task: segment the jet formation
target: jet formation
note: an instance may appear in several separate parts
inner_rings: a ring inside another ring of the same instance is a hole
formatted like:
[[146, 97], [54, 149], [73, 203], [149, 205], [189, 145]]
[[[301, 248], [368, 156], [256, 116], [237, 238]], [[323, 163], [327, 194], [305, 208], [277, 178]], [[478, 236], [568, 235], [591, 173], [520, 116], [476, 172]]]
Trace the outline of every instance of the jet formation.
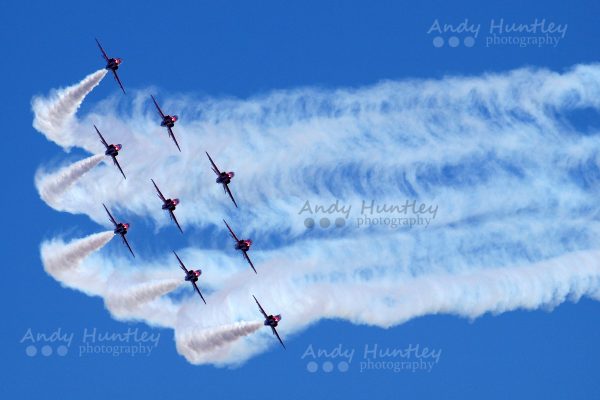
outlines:
[[[237, 203], [229, 186], [235, 175], [232, 171], [228, 172], [220, 170], [208, 152], [206, 152], [212, 170], [216, 176], [216, 183], [222, 186], [224, 191], [229, 197], [236, 208], [239, 208]], [[165, 114], [159, 105], [155, 97], [151, 95], [151, 99], [161, 119], [160, 126], [166, 128], [169, 136], [173, 141], [179, 152], [183, 152], [173, 132], [174, 125], [180, 118], [176, 115]], [[198, 284], [202, 275], [202, 269], [188, 269], [177, 253], [173, 250], [175, 256], [181, 269], [184, 273], [184, 281], [192, 284], [194, 290], [205, 304], [207, 304]], [[151, 180], [157, 195], [162, 202], [161, 209], [167, 212], [179, 231], [183, 234], [183, 230], [175, 215], [175, 211], [180, 202], [179, 198], [168, 198], [164, 196], [155, 181]], [[252, 244], [252, 240], [239, 238], [227, 222], [223, 219], [226, 227], [234, 241], [235, 250], [240, 251], [254, 273], [258, 274], [256, 269], [248, 254]], [[104, 148], [106, 156], [111, 157], [113, 164], [117, 167], [124, 179], [128, 179], [117, 159], [118, 154], [124, 147], [120, 144], [109, 144], [105, 139], [96, 125], [93, 125]], [[127, 94], [117, 72], [122, 63], [122, 59], [109, 57], [97, 39], [95, 40], [106, 63], [104, 68], [112, 72], [115, 79], [124, 94]], [[106, 205], [102, 204], [114, 228], [114, 234], [120, 236], [133, 257], [136, 257], [126, 237], [129, 231], [130, 224], [117, 221], [110, 212]], [[269, 327], [285, 350], [284, 344], [276, 329], [282, 318], [281, 314], [275, 315], [267, 314], [254, 295], [252, 295], [264, 319], [264, 325]]]

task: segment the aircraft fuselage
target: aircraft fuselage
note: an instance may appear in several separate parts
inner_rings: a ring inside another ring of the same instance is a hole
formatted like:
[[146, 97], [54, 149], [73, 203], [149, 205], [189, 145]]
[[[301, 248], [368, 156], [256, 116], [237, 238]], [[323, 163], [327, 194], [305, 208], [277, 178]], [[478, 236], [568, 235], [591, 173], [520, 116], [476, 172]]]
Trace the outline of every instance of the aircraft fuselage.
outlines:
[[201, 270], [190, 270], [186, 275], [185, 279], [186, 281], [197, 282], [199, 277], [201, 274]]
[[124, 235], [127, 233], [129, 225], [127, 224], [121, 223], [120, 222], [114, 230], [114, 232], [115, 234]]
[[161, 126], [171, 128], [173, 128], [175, 123], [177, 119], [176, 117], [168, 115], [166, 115], [161, 123]]
[[267, 326], [274, 328], [278, 326], [278, 322], [282, 319], [281, 315], [277, 315], [273, 316], [274, 315], [269, 315], [265, 321], [264, 320], [264, 325]]
[[219, 176], [217, 177], [216, 182], [222, 184], [228, 184], [231, 182], [231, 178], [233, 178], [234, 174], [233, 172], [221, 172]]
[[118, 69], [121, 62], [121, 59], [117, 58], [110, 58], [105, 68], [105, 69], [113, 71], [119, 70]]
[[118, 144], [118, 145], [110, 144], [105, 152], [105, 155], [113, 157], [116, 157], [119, 153], [120, 148], [121, 150], [121, 145]]
[[167, 199], [162, 206], [162, 209], [165, 210], [175, 211], [176, 207], [179, 203], [179, 200], [177, 199]]
[[244, 240], [241, 240], [237, 242], [235, 246], [236, 250], [239, 250], [246, 251], [250, 250], [251, 244], [252, 246], [252, 241], [248, 239]]

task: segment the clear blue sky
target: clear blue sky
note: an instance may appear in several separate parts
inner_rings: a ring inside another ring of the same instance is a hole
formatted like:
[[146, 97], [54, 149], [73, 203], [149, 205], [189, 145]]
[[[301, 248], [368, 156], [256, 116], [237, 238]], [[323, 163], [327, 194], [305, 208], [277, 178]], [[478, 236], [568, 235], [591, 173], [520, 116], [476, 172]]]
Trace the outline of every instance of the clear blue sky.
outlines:
[[[38, 248], [41, 240], [65, 232], [71, 238], [99, 230], [87, 217], [57, 213], [40, 200], [32, 183], [35, 170], [41, 163], [59, 160], [63, 152], [32, 129], [31, 96], [75, 82], [102, 66], [94, 41], [96, 35], [110, 52], [126, 59], [120, 75], [128, 89], [154, 85], [164, 91], [242, 98], [272, 90], [303, 86], [356, 87], [390, 79], [413, 77], [433, 78], [451, 74], [469, 75], [533, 65], [562, 70], [578, 63], [597, 62], [600, 3], [591, 0], [570, 4], [558, 0], [525, 5], [520, 1], [505, 1], [485, 6], [479, 1], [396, 2], [304, 1], [289, 6], [277, 1], [251, 2], [191, 2], [69, 2], [4, 3], [0, 45], [4, 62], [2, 78], [4, 225], [2, 240], [3, 277], [1, 281], [4, 324], [0, 330], [0, 395], [4, 398], [177, 398], [194, 395], [203, 398], [255, 398], [279, 396], [283, 398], [600, 398], [597, 361], [600, 356], [600, 304], [589, 300], [564, 304], [552, 311], [516, 312], [469, 321], [451, 316], [427, 316], [387, 330], [334, 321], [322, 322], [290, 340], [287, 352], [275, 347], [234, 370], [192, 365], [176, 353], [171, 331], [112, 321], [100, 300], [63, 288], [43, 271]], [[493, 17], [525, 22], [543, 18], [568, 24], [568, 32], [556, 48], [484, 47], [482, 31], [474, 47], [435, 48], [427, 31], [435, 19], [455, 23], [468, 19], [486, 26]], [[120, 332], [130, 327], [161, 334], [159, 345], [150, 357], [94, 355], [80, 358], [74, 344], [66, 356], [28, 356], [22, 338], [30, 327], [35, 332], [51, 333], [59, 327], [80, 337], [83, 329]], [[366, 344], [402, 348], [412, 343], [443, 350], [439, 362], [430, 372], [359, 371], [358, 354], [347, 372], [307, 372], [307, 359], [300, 358], [308, 347], [331, 349], [338, 345], [361, 352]], [[109, 78], [94, 91], [94, 99], [102, 99], [118, 89]]]

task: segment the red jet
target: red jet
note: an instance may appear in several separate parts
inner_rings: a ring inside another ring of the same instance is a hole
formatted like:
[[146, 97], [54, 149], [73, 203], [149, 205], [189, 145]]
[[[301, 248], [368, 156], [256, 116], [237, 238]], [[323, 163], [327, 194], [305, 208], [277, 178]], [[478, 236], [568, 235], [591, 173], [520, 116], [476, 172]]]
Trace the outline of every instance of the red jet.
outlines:
[[105, 205], [103, 203], [103, 206], [107, 213], [109, 217], [111, 222], [113, 223], [115, 227], [114, 232], [115, 235], [119, 234], [122, 238], [124, 243], [128, 248], [134, 258], [135, 258], [135, 255], [132, 250], [126, 238], [126, 234], [128, 233], [129, 226], [131, 226], [127, 223], [120, 223], [122, 222], [117, 223]]
[[161, 192], [155, 182], [151, 179], [152, 182], [157, 192], [158, 197], [163, 201], [162, 209], [168, 211], [172, 220], [174, 221], [183, 235], [182, 229], [177, 220], [174, 214], [176, 207], [180, 202], [180, 200], [176, 198], [174, 199], [166, 199]]
[[238, 207], [236, 202], [228, 186], [234, 176], [234, 172], [221, 172], [216, 165], [208, 153], [206, 152], [211, 164], [212, 164], [212, 168], [213, 172], [217, 175], [216, 183], [222, 184], [225, 192], [228, 193], [236, 208]]
[[252, 242], [250, 239], [246, 239], [240, 240], [235, 234], [225, 220], [223, 220], [227, 227], [231, 235], [235, 241], [235, 249], [242, 251], [244, 257], [247, 261], [256, 274], [257, 272], [254, 266], [247, 253], [250, 249]]
[[177, 115], [165, 115], [162, 111], [154, 97], [154, 96], [150, 95], [162, 119], [161, 126], [166, 127], [168, 130], [169, 136], [172, 138], [178, 149], [181, 152], [180, 146], [179, 145], [172, 130], [176, 121], [179, 119]]
[[284, 348], [285, 350], [285, 346], [276, 329], [275, 329], [278, 325], [279, 321], [283, 318], [282, 317], [279, 313], [279, 315], [267, 315], [267, 314], [261, 306], [260, 304], [254, 295], [253, 296], [258, 306], [260, 311], [263, 315], [265, 318], [264, 325], [267, 326], [271, 327], [272, 331], [273, 334], [276, 335], [281, 344]]
[[113, 162], [117, 167], [125, 179], [127, 179], [119, 163], [116, 158], [122, 148], [122, 144], [108, 144], [103, 137], [98, 129], [94, 124], [94, 126], [101, 141], [106, 148], [105, 155], [112, 157]]
[[97, 39], [95, 39], [99, 48], [101, 49], [102, 55], [105, 60], [107, 64], [104, 69], [112, 71], [116, 80], [125, 95], [125, 90], [122, 84], [116, 71], [117, 71], [119, 67], [122, 62], [122, 58], [109, 58]]
[[176, 254], [174, 250], [173, 252], [179, 262], [180, 266], [185, 273], [186, 274], [185, 279], [185, 281], [188, 281], [192, 283], [195, 289], [205, 304], [206, 304], [206, 302], [198, 287], [196, 282], [197, 282], [199, 277], [202, 273], [201, 269], [195, 270], [189, 270], [187, 269], [182, 261], [177, 254]]

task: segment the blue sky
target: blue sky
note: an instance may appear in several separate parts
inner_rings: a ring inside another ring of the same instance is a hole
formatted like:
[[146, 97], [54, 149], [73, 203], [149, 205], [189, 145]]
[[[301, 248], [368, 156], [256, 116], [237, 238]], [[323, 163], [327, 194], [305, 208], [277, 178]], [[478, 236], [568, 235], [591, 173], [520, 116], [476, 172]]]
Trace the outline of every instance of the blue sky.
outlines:
[[[273, 389], [283, 398], [363, 398], [369, 396], [385, 398], [503, 398], [510, 397], [561, 398], [597, 398], [600, 394], [595, 363], [600, 355], [598, 303], [584, 299], [575, 304], [568, 302], [551, 311], [514, 311], [497, 316], [487, 315], [474, 321], [447, 315], [421, 317], [390, 329], [354, 325], [343, 321], [322, 321], [289, 339], [287, 352], [274, 346], [235, 369], [191, 365], [176, 352], [172, 331], [112, 320], [101, 300], [64, 288], [42, 270], [39, 252], [40, 241], [60, 234], [73, 239], [99, 230], [87, 216], [58, 213], [41, 202], [32, 182], [39, 164], [60, 163], [64, 153], [32, 128], [31, 97], [76, 82], [102, 66], [93, 38], [98, 36], [108, 51], [125, 59], [120, 75], [126, 88], [139, 89], [154, 86], [163, 94], [180, 93], [203, 97], [228, 97], [245, 98], [273, 91], [308, 86], [328, 89], [361, 87], [381, 81], [501, 72], [525, 66], [539, 66], [562, 72], [577, 63], [593, 63], [600, 29], [594, 18], [600, 6], [591, 0], [570, 6], [559, 1], [524, 5], [516, 0], [483, 7], [480, 2], [423, 2], [416, 4], [385, 2], [302, 2], [284, 6], [277, 2], [209, 4], [183, 1], [176, 5], [106, 2], [94, 4], [71, 3], [23, 5], [15, 2], [2, 6], [9, 18], [0, 27], [5, 66], [2, 101], [6, 155], [2, 160], [5, 196], [23, 207], [5, 210], [5, 228], [2, 232], [4, 315], [8, 322], [2, 330], [2, 367], [0, 393], [8, 398], [61, 397], [69, 398], [176, 397], [188, 396], [260, 398]], [[70, 346], [67, 356], [28, 356], [22, 339], [30, 327], [33, 332], [51, 333], [58, 329], [74, 333], [76, 343], [85, 329], [122, 333], [129, 328], [160, 334], [159, 344], [150, 357], [95, 355], [79, 356], [77, 344]], [[491, 18], [524, 22], [545, 18], [569, 26], [564, 39], [554, 48], [496, 46], [485, 48], [483, 36]], [[360, 371], [360, 352], [376, 343], [381, 347], [404, 348], [410, 344], [442, 350], [439, 360], [431, 372]], [[426, 33], [435, 19], [457, 25], [465, 19], [483, 25], [474, 47], [436, 48], [432, 43], [435, 35]], [[331, 350], [338, 346], [357, 351], [347, 373], [337, 370], [338, 357], [331, 372], [307, 372], [306, 348]], [[118, 91], [109, 76], [85, 101], [82, 111]]]

